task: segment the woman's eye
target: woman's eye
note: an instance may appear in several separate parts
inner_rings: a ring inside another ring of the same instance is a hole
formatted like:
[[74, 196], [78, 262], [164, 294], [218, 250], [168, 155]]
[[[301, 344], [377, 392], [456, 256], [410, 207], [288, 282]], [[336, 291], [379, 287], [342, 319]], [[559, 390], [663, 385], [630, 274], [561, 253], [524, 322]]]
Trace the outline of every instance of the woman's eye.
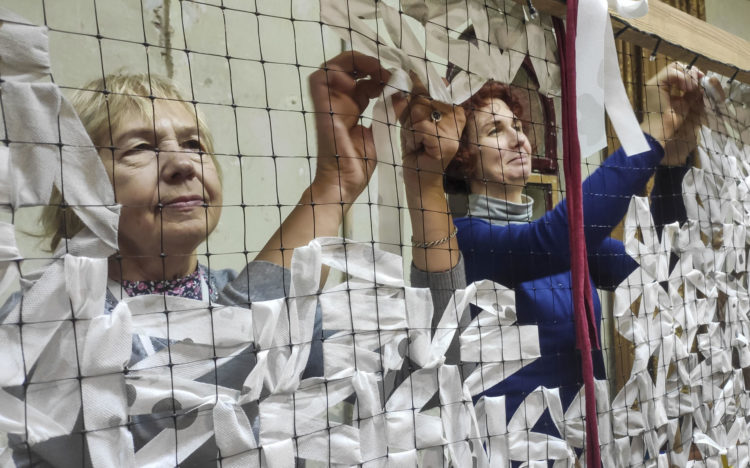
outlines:
[[192, 150], [200, 151], [202, 148], [200, 140], [196, 139], [191, 139], [184, 142], [183, 145], [185, 147]]
[[156, 151], [152, 144], [146, 143], [141, 143], [128, 149], [124, 151], [123, 155], [128, 155], [140, 153], [150, 151]]

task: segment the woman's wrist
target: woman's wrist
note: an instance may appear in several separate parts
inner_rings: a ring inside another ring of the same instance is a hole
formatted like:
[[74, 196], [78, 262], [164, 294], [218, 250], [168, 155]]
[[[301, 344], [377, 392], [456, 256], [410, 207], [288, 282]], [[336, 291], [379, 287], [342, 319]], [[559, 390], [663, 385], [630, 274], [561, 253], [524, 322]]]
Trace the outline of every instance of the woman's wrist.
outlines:
[[443, 185], [443, 174], [404, 167], [403, 172], [407, 200], [410, 208], [419, 208], [423, 206], [425, 202], [447, 207], [447, 203]]
[[434, 212], [423, 210], [418, 213], [411, 209], [413, 234], [412, 239], [412, 257], [415, 267], [423, 271], [432, 272], [446, 271], [456, 266], [460, 257], [458, 249], [457, 235], [458, 231], [449, 213], [445, 212]]
[[317, 205], [343, 205], [347, 209], [356, 199], [361, 191], [353, 190], [344, 186], [340, 177], [337, 175], [334, 177], [316, 176], [309, 188], [310, 198], [310, 202]]
[[421, 187], [422, 190], [407, 190], [407, 199], [412, 227], [412, 245], [415, 250], [444, 250], [458, 247], [455, 243], [456, 229], [451, 216], [447, 199], [441, 184], [439, 187], [435, 185]]
[[302, 195], [299, 204], [310, 209], [311, 223], [315, 232], [315, 237], [326, 236], [333, 236], [337, 235], [342, 220], [351, 205], [350, 203], [344, 203], [339, 188], [333, 185], [313, 182]]
[[[429, 248], [438, 247], [449, 242], [457, 236], [458, 230], [453, 224], [453, 231], [446, 236], [430, 241], [419, 240], [414, 236], [412, 236], [412, 246], [416, 248], [421, 248], [425, 249]], [[425, 238], [426, 236], [422, 235], [417, 237]]]
[[646, 112], [643, 122], [641, 124], [641, 130], [646, 134], [650, 136], [663, 147], [664, 147], [667, 137], [665, 134], [664, 124], [661, 118], [657, 118], [652, 113]]

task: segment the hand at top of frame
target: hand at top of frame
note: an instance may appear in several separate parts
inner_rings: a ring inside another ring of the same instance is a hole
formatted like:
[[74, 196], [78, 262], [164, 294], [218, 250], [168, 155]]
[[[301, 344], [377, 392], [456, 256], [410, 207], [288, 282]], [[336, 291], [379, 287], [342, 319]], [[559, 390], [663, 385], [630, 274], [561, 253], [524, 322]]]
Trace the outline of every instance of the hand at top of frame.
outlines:
[[394, 98], [394, 108], [399, 115], [402, 126], [401, 138], [403, 157], [404, 175], [407, 191], [411, 188], [418, 190], [425, 182], [438, 186], [442, 196], [442, 184], [444, 171], [455, 155], [459, 147], [459, 142], [466, 120], [463, 108], [430, 99], [426, 87], [412, 73], [413, 89], [408, 97]]
[[376, 155], [371, 128], [360, 124], [360, 117], [372, 98], [376, 98], [382, 91], [390, 76], [377, 59], [354, 51], [347, 51], [324, 63], [321, 68], [310, 76], [309, 83], [314, 105], [318, 144], [317, 170], [313, 185], [317, 187], [316, 202], [325, 202], [330, 200], [321, 199], [321, 194], [346, 203], [352, 203], [367, 185], [376, 165]]
[[[689, 154], [697, 145], [698, 128], [704, 113], [704, 92], [701, 81], [705, 75], [695, 67], [688, 69], [685, 65], [675, 62], [660, 70], [646, 85], [646, 112], [641, 128], [652, 136], [665, 148], [665, 155], [660, 164], [673, 166], [684, 165]], [[718, 87], [718, 81], [714, 80], [710, 85]]]

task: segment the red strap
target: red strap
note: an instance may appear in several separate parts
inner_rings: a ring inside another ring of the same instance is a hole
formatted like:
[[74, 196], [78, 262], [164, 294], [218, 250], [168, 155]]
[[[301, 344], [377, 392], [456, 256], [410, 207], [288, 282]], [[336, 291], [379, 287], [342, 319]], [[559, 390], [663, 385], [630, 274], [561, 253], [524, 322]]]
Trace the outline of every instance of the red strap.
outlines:
[[576, 88], [576, 53], [575, 46], [577, 23], [578, 0], [567, 0], [566, 26], [563, 31], [562, 21], [556, 20], [555, 24], [562, 75], [563, 162], [566, 185], [569, 236], [571, 255], [572, 294], [576, 335], [576, 345], [580, 352], [582, 365], [582, 374], [584, 382], [586, 414], [586, 462], [588, 468], [601, 467], [592, 356], [592, 348], [599, 349], [599, 343], [593, 304], [583, 225], [582, 186], [580, 164], [581, 159], [577, 125]]

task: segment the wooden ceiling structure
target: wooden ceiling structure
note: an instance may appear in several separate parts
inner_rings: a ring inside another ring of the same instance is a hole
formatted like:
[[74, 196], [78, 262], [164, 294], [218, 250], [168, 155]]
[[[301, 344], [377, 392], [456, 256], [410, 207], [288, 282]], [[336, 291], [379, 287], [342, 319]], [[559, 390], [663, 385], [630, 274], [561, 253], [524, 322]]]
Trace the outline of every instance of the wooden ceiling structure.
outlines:
[[[702, 70], [710, 70], [742, 82], [750, 84], [750, 42], [683, 12], [658, 0], [649, 0], [649, 13], [643, 17], [634, 19], [622, 17], [610, 9], [613, 27], [616, 37], [639, 46], [648, 51], [656, 51], [673, 59], [697, 66]], [[532, 0], [532, 4], [539, 11], [563, 18], [566, 13], [566, 5], [564, 0]], [[519, 3], [527, 5], [527, 0], [514, 0]]]

